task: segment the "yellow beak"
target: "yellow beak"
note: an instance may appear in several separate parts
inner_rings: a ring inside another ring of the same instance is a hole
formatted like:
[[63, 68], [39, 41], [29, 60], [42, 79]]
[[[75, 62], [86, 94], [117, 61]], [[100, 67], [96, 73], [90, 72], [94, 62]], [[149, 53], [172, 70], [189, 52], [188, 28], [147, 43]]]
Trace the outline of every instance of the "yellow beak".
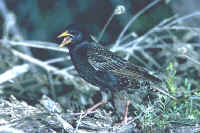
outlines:
[[73, 36], [71, 34], [66, 31], [62, 33], [57, 37], [60, 38], [68, 36]]
[[72, 38], [71, 38], [73, 35], [69, 33], [66, 31], [62, 33], [57, 37], [60, 38], [64, 37], [63, 41], [62, 42], [58, 47], [60, 48], [65, 46], [66, 45], [70, 44], [72, 40]]

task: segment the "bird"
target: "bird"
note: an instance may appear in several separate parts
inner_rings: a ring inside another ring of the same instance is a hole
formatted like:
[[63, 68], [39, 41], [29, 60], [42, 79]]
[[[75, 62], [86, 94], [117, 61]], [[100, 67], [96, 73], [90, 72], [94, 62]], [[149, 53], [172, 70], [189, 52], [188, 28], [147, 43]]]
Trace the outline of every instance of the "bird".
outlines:
[[[118, 56], [118, 55], [111, 51], [92, 39], [88, 31], [85, 26], [78, 24], [72, 24], [67, 27], [65, 31], [59, 35], [58, 34], [58, 38], [63, 38], [62, 43], [57, 47], [67, 47], [69, 51], [69, 54], [71, 58], [72, 62], [80, 76], [86, 81], [99, 88], [104, 91], [109, 90], [113, 93], [130, 88], [151, 88], [151, 85], [162, 84], [162, 80], [155, 76], [151, 74], [144, 68], [136, 65]], [[105, 98], [100, 102], [95, 105], [89, 109], [90, 111], [94, 109], [102, 104], [106, 103], [107, 99]], [[127, 101], [126, 108], [124, 114], [124, 118], [123, 122], [127, 120], [127, 115], [128, 107], [131, 101]], [[174, 99], [174, 97], [162, 90], [157, 87], [157, 91], [158, 90]]]

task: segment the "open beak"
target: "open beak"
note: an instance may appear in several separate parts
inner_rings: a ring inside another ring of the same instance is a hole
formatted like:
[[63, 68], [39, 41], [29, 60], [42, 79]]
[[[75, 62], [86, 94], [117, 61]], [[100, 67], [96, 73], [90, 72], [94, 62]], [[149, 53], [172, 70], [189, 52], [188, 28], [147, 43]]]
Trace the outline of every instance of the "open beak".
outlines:
[[62, 42], [58, 47], [60, 48], [65, 46], [71, 43], [73, 35], [69, 33], [66, 31], [62, 33], [58, 36], [58, 38], [62, 38], [63, 37], [64, 38]]

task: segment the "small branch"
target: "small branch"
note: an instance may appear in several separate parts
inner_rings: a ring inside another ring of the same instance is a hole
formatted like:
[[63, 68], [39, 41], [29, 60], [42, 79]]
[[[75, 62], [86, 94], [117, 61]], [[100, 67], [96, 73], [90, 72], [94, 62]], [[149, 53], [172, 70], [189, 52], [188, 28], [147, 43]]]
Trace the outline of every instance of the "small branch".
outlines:
[[[53, 47], [53, 44], [55, 46], [59, 45], [55, 43], [44, 42], [38, 41], [20, 41], [20, 42], [8, 40], [0, 40], [0, 42], [7, 43], [13, 46], [23, 46], [35, 48], [50, 50], [65, 52], [68, 52], [68, 49], [64, 48]], [[52, 46], [50, 46], [51, 44]]]
[[177, 56], [188, 58], [187, 59], [189, 60], [197, 65], [199, 65], [200, 67], [200, 61], [198, 61], [186, 55], [182, 54]]
[[43, 68], [47, 71], [50, 72], [54, 72], [52, 73], [60, 75], [69, 80], [69, 79], [73, 79], [73, 76], [68, 73], [61, 71], [54, 67], [49, 65], [48, 64], [44, 62], [29, 56], [20, 52], [16, 50], [12, 50], [13, 54], [18, 57], [22, 59], [30, 62], [39, 66]]
[[99, 37], [98, 38], [98, 42], [100, 42], [100, 40], [101, 40], [106, 29], [110, 23], [113, 18], [114, 18], [115, 14], [114, 11], [111, 16], [109, 18], [107, 22], [100, 33]]
[[42, 99], [40, 101], [41, 104], [48, 110], [51, 115], [52, 113], [52, 116], [56, 116], [56, 118], [62, 125], [66, 132], [67, 130], [69, 133], [73, 133], [74, 129], [71, 124], [70, 124], [66, 121], [64, 120], [60, 114], [62, 111], [61, 105], [55, 102], [51, 99], [48, 97], [44, 95], [43, 95]]
[[50, 64], [51, 64], [64, 61], [66, 60], [70, 60], [70, 57], [68, 56], [66, 57], [61, 57], [53, 59], [51, 59], [45, 62], [45, 63]]
[[194, 12], [194, 13], [181, 17], [171, 22], [172, 23], [167, 24], [167, 26], [171, 26], [179, 22], [182, 22], [188, 19], [191, 19], [191, 17], [200, 16], [200, 12]]
[[22, 64], [24, 65], [20, 65], [16, 66], [0, 75], [0, 84], [2, 84], [7, 81], [11, 80], [27, 72], [28, 72], [29, 68], [30, 68], [28, 64]]

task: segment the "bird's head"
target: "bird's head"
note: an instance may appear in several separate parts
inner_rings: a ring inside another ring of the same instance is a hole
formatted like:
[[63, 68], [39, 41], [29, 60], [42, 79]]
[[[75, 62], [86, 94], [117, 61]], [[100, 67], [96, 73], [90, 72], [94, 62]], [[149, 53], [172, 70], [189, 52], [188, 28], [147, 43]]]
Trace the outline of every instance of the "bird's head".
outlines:
[[87, 40], [91, 37], [89, 37], [89, 33], [87, 31], [84, 26], [75, 24], [71, 24], [73, 25], [69, 25], [66, 30], [66, 31], [62, 33], [57, 37], [60, 38], [64, 38], [62, 42], [58, 47], [63, 47], [65, 46], [72, 47], [76, 45], [77, 45], [83, 41]]

